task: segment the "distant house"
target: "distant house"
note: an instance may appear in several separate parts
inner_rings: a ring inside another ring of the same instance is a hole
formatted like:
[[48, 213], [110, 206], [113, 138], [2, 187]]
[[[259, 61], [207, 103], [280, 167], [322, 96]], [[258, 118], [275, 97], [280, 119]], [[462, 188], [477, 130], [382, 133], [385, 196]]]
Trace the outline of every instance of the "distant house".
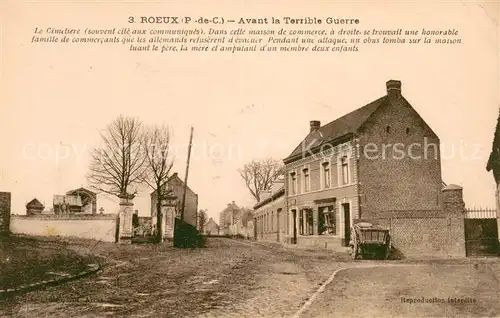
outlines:
[[228, 203], [227, 207], [222, 211], [220, 213], [220, 223], [219, 221], [220, 233], [222, 235], [235, 235], [234, 230], [234, 226], [237, 222], [241, 213], [241, 208], [237, 205], [236, 205], [235, 201], [230, 202], [232, 203]]
[[219, 231], [220, 235], [241, 235], [245, 237], [253, 237], [253, 213], [251, 209], [240, 207], [233, 201], [227, 205], [227, 206], [224, 210], [220, 212], [220, 216]]
[[[198, 196], [188, 185], [186, 188], [186, 199], [184, 215], [184, 221], [196, 227], [197, 225], [198, 197]], [[176, 209], [177, 217], [180, 217], [181, 213], [183, 196], [184, 192], [185, 184], [180, 178], [177, 173], [174, 173], [169, 179], [165, 185], [164, 190], [169, 190], [173, 192], [170, 194], [176, 197]], [[150, 195], [151, 199], [151, 217], [156, 218], [157, 206], [157, 196], [156, 191], [152, 191]], [[152, 225], [154, 231], [156, 228], [156, 224], [154, 221]]]
[[254, 217], [253, 210], [245, 208], [242, 209], [242, 210], [240, 234], [247, 238], [247, 239], [254, 238]]
[[43, 211], [45, 207], [44, 206], [38, 199], [35, 198], [26, 204], [26, 214], [29, 215], [34, 215], [41, 214]]
[[211, 218], [210, 218], [203, 228], [202, 230], [203, 234], [208, 235], [219, 235], [219, 227], [215, 221]]

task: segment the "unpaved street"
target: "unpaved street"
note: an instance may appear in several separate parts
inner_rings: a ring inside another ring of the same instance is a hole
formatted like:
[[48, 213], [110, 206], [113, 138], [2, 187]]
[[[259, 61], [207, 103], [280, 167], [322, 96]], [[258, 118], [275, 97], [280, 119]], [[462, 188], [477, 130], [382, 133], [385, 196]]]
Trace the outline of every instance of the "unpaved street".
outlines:
[[[404, 317], [475, 316], [499, 316], [499, 284], [497, 278], [500, 272], [497, 259], [486, 261], [474, 260], [428, 261], [350, 261], [346, 254], [296, 249], [286, 249], [277, 245], [219, 238], [210, 238], [206, 249], [175, 249], [164, 245], [160, 246], [143, 244], [121, 245], [103, 243], [71, 242], [65, 246], [81, 254], [96, 255], [103, 259], [101, 272], [96, 275], [42, 290], [35, 291], [0, 302], [1, 316], [28, 317], [276, 317], [293, 317], [298, 311], [301, 317], [363, 317], [400, 316]], [[407, 299], [423, 298], [475, 298], [475, 304], [437, 303], [408, 303]], [[315, 293], [339, 268], [339, 271], [321, 293]]]
[[[81, 243], [68, 246], [81, 253], [97, 254], [107, 259], [102, 271], [97, 275], [58, 286], [32, 292], [1, 303], [2, 316], [37, 317], [96, 317], [111, 316], [152, 317], [182, 317], [205, 316], [223, 317], [292, 316], [306, 299], [339, 265], [334, 259], [335, 255], [325, 252], [289, 251], [282, 248], [265, 247], [254, 243], [225, 239], [210, 239], [207, 248], [202, 249], [184, 250], [152, 245], [120, 245], [101, 243], [89, 246]], [[345, 259], [345, 255], [338, 255], [339, 260]]]

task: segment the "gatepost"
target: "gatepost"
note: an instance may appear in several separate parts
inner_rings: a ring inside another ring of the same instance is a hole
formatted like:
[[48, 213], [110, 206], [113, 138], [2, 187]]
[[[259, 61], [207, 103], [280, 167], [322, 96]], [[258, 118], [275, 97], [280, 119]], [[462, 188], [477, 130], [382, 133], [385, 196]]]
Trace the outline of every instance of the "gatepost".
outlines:
[[132, 239], [132, 230], [133, 226], [132, 222], [133, 216], [133, 196], [129, 195], [119, 197], [120, 199], [119, 217], [120, 222], [119, 229], [119, 243], [126, 244], [130, 244]]

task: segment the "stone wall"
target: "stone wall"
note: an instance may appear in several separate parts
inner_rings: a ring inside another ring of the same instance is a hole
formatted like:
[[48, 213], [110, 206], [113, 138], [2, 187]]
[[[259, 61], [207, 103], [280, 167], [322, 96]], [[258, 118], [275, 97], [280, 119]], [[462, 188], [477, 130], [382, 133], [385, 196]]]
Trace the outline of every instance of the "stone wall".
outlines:
[[9, 234], [10, 223], [11, 205], [11, 193], [9, 192], [0, 192], [0, 236], [4, 236]]
[[116, 229], [117, 215], [87, 215], [83, 216], [73, 215], [45, 215], [27, 216], [11, 215], [10, 229], [12, 233], [36, 236], [52, 236], [71, 237], [96, 240], [107, 242], [116, 242]]

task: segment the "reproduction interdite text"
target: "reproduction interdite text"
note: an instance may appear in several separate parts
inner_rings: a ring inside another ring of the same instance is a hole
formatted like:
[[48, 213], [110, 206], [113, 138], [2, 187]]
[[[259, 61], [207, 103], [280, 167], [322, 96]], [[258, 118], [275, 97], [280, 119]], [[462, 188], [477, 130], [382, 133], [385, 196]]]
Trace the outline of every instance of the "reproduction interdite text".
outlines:
[[407, 29], [403, 28], [381, 29], [370, 27], [363, 27], [359, 19], [348, 17], [265, 17], [261, 18], [243, 17], [232, 19], [221, 17], [184, 17], [150, 16], [134, 17], [127, 17], [127, 25], [108, 28], [91, 27], [79, 28], [56, 26], [36, 26], [30, 42], [35, 45], [57, 44], [62, 45], [97, 45], [106, 46], [119, 45], [129, 51], [138, 52], [172, 53], [179, 52], [215, 52], [238, 53], [265, 52], [302, 52], [341, 53], [358, 52], [365, 47], [374, 47], [378, 45], [459, 45], [463, 43], [459, 30], [454, 28], [446, 29], [423, 28]]

